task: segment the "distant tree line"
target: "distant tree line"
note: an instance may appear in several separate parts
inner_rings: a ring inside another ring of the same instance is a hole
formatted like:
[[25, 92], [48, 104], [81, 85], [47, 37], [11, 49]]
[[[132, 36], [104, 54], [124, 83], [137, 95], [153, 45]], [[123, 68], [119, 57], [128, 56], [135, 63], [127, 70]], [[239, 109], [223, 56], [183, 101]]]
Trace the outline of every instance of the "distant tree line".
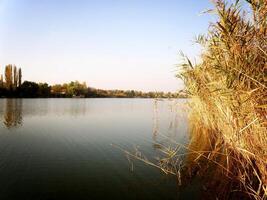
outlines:
[[4, 78], [2, 74], [0, 77], [0, 97], [6, 97], [29, 98], [76, 98], [112, 98], [185, 98], [186, 94], [182, 91], [175, 93], [167, 92], [169, 93], [159, 92], [144, 92], [132, 90], [109, 90], [97, 89], [87, 86], [85, 82], [81, 83], [78, 81], [73, 81], [69, 83], [50, 85], [46, 83], [37, 83], [29, 81], [24, 81], [22, 84], [22, 70], [14, 65], [6, 65], [4, 72]]

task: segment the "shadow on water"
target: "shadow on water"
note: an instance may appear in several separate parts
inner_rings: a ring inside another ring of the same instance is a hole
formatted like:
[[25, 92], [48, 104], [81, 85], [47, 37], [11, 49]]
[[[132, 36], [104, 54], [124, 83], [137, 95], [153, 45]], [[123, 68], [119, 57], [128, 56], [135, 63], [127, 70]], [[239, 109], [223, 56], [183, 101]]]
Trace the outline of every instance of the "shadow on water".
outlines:
[[21, 99], [6, 99], [3, 112], [4, 112], [3, 116], [4, 116], [3, 122], [4, 124], [8, 129], [13, 128], [19, 126], [21, 126], [23, 123], [23, 112], [22, 114], [23, 100]]

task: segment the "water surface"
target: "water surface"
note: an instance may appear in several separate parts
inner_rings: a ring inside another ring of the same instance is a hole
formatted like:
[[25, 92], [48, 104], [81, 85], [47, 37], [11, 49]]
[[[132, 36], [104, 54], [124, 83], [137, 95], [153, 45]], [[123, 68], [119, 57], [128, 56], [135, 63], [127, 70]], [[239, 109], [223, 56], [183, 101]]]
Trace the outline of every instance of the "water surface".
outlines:
[[166, 142], [159, 134], [165, 134], [182, 143], [187, 141], [187, 128], [186, 115], [182, 109], [177, 113], [177, 106], [173, 106], [178, 102], [182, 104], [185, 100], [168, 101], [170, 100], [157, 101], [150, 99], [0, 99], [0, 199], [50, 199], [163, 199], [187, 199], [195, 197], [190, 188], [178, 191], [176, 179], [172, 175], [167, 176], [158, 170], [139, 161], [134, 161], [133, 171], [126, 157], [122, 151], [111, 146], [112, 143], [118, 145], [127, 150], [134, 150], [137, 146], [149, 159], [154, 160], [160, 151], [155, 147], [154, 142], [162, 143]]

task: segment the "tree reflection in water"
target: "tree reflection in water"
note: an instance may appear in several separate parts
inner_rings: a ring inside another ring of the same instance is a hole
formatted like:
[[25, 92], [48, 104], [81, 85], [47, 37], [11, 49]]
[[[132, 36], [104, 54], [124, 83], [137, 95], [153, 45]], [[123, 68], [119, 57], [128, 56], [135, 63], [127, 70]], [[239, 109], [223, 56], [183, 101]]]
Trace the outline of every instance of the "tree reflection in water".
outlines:
[[23, 122], [22, 115], [22, 99], [6, 99], [4, 107], [4, 124], [7, 128], [11, 128], [19, 126], [21, 126]]

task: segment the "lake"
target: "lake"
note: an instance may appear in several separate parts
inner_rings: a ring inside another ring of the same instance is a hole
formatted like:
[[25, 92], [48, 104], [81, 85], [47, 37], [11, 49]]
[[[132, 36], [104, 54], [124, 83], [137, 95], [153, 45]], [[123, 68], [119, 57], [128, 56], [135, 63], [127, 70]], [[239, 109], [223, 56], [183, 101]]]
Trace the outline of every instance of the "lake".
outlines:
[[191, 199], [195, 198], [194, 189], [188, 186], [178, 190], [175, 176], [165, 174], [161, 171], [140, 161], [134, 160], [128, 160], [124, 152], [110, 144], [115, 144], [128, 151], [135, 152], [136, 148], [150, 160], [155, 161], [160, 152], [155, 143], [168, 144], [165, 138], [160, 136], [163, 134], [185, 144], [188, 140], [187, 131], [187, 114], [182, 108], [186, 100], [166, 100], [156, 101], [152, 99], [0, 99], [0, 199], [25, 199], [29, 200], [44, 199], [50, 200], [55, 199]]

